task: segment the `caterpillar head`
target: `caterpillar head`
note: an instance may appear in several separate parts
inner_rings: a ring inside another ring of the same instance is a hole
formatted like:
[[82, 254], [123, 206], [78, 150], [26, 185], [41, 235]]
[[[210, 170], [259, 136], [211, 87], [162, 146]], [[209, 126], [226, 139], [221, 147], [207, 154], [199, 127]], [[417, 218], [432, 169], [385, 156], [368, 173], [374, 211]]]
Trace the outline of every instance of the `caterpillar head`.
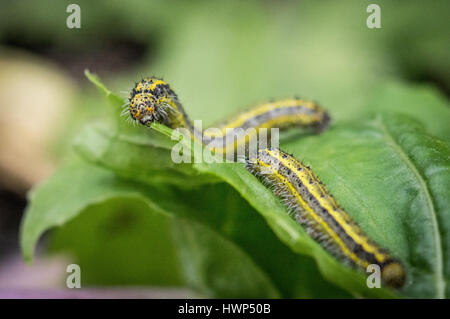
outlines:
[[387, 262], [382, 266], [381, 274], [382, 280], [389, 286], [395, 288], [400, 288], [405, 284], [406, 276], [403, 266], [397, 261], [395, 260], [391, 260]]
[[162, 106], [162, 101], [165, 101], [169, 88], [168, 84], [161, 80], [153, 77], [149, 78], [145, 78], [138, 82], [132, 90], [129, 99], [129, 113], [132, 119], [143, 125], [149, 125], [155, 121], [161, 121], [168, 115]]
[[154, 122], [158, 118], [156, 110], [157, 110], [157, 106], [154, 99], [150, 96], [145, 96], [142, 94], [137, 94], [130, 99], [129, 104], [129, 112], [133, 120], [137, 121], [143, 125], [148, 125]]

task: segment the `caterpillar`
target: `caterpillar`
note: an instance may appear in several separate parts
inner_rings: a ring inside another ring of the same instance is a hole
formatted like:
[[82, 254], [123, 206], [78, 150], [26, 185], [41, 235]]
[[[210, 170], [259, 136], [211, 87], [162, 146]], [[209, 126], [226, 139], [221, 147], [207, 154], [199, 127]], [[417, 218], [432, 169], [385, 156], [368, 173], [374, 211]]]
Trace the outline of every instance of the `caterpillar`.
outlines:
[[[260, 129], [277, 127], [281, 130], [296, 126], [310, 128], [316, 131], [322, 131], [328, 126], [330, 118], [327, 112], [315, 103], [298, 98], [286, 99], [265, 103], [233, 117], [229, 120], [217, 125], [218, 132], [199, 131], [192, 123], [188, 117], [177, 96], [168, 83], [155, 77], [148, 77], [138, 82], [132, 90], [129, 98], [128, 111], [132, 119], [147, 126], [155, 121], [162, 123], [171, 128], [187, 128], [194, 138], [218, 151], [224, 153], [231, 148], [235, 148], [239, 145], [246, 142], [245, 130], [252, 128], [256, 130], [257, 135]], [[235, 139], [228, 137], [235, 135]]]
[[[246, 158], [245, 163], [247, 170], [260, 179], [281, 199], [298, 222], [306, 229], [307, 233], [331, 254], [355, 267], [366, 269], [371, 263], [380, 265], [382, 280], [391, 287], [396, 288], [403, 286], [405, 279], [405, 272], [402, 264], [368, 238], [360, 228], [338, 204], [323, 184], [308, 166], [303, 165], [292, 156], [278, 149], [272, 148], [264, 148], [257, 151], [256, 156]], [[230, 146], [227, 137], [228, 129], [244, 129], [253, 128], [257, 130], [274, 127], [285, 129], [296, 126], [311, 128], [319, 133], [328, 127], [330, 118], [327, 112], [316, 103], [297, 98], [268, 102], [241, 113], [218, 125], [218, 131], [213, 134], [199, 130], [193, 125], [179, 101], [178, 97], [167, 82], [155, 77], [149, 77], [137, 82], [131, 91], [126, 111], [134, 121], [146, 126], [156, 121], [173, 129], [180, 128], [187, 128], [194, 138], [205, 144], [217, 141], [221, 152], [225, 152]], [[245, 138], [232, 140], [232, 148], [238, 144], [247, 142]]]
[[296, 160], [293, 156], [278, 149], [263, 149], [258, 151], [257, 156], [246, 161], [246, 169], [259, 178], [274, 191], [275, 195], [281, 199], [298, 222], [303, 225], [309, 235], [318, 242], [331, 254], [353, 266], [359, 267], [364, 270], [371, 264], [376, 264], [380, 266], [382, 280], [388, 285], [394, 288], [400, 288], [405, 283], [405, 274], [402, 264], [368, 238], [359, 227], [342, 208], [328, 191], [324, 185], [309, 167]]

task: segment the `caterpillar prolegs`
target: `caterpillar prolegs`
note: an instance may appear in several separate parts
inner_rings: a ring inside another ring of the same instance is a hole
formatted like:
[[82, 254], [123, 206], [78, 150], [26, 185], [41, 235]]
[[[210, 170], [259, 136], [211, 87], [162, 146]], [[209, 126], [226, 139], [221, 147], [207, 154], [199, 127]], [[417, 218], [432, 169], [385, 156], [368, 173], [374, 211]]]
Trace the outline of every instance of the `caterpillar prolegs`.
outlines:
[[[309, 235], [331, 254], [353, 266], [364, 269], [371, 264], [379, 264], [381, 271], [381, 277], [386, 284], [395, 288], [401, 287], [405, 281], [405, 272], [401, 263], [392, 257], [366, 236], [360, 228], [339, 205], [320, 180], [310, 169], [285, 152], [274, 148], [259, 149], [256, 154], [246, 159], [246, 168], [271, 188], [275, 195], [279, 197], [299, 223], [305, 228]], [[219, 125], [214, 135], [199, 130], [190, 121], [177, 96], [168, 83], [158, 78], [151, 77], [140, 80], [131, 91], [128, 109], [132, 119], [146, 126], [156, 121], [174, 129], [185, 128], [189, 130], [194, 138], [205, 144], [211, 145], [218, 141], [219, 149], [224, 153], [228, 148], [227, 129], [246, 129], [253, 128], [257, 131], [273, 127], [283, 129], [297, 126], [311, 128], [318, 132], [327, 128], [330, 119], [327, 112], [315, 103], [301, 99], [286, 99], [265, 103], [235, 116]], [[238, 139], [231, 145], [235, 149], [237, 143], [246, 143], [246, 138]]]

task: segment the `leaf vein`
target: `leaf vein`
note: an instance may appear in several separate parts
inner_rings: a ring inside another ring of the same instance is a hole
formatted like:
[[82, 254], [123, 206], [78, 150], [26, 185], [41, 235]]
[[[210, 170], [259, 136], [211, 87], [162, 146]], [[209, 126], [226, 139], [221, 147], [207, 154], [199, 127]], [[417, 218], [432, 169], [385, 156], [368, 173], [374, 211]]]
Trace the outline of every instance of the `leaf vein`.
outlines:
[[435, 280], [436, 284], [436, 297], [441, 299], [445, 298], [445, 289], [446, 283], [444, 277], [443, 250], [436, 210], [430, 193], [425, 180], [419, 172], [412, 161], [397, 142], [379, 117], [376, 122], [383, 133], [385, 138], [412, 172], [416, 178], [425, 197], [426, 202], [429, 209], [431, 219], [434, 231], [434, 244], [436, 248]]

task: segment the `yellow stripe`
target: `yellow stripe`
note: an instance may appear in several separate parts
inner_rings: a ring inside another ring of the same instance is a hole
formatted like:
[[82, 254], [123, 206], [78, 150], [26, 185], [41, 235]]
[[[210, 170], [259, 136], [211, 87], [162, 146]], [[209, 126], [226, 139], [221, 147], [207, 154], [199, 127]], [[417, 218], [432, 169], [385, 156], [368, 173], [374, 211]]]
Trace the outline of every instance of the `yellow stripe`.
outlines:
[[226, 134], [225, 133], [226, 128], [233, 128], [242, 126], [242, 124], [254, 117], [265, 113], [272, 110], [277, 109], [296, 106], [303, 106], [311, 109], [315, 109], [315, 104], [312, 102], [303, 100], [295, 99], [286, 99], [270, 103], [266, 103], [256, 107], [249, 111], [244, 112], [228, 122], [224, 122], [224, 123], [220, 125], [221, 127], [222, 134]]
[[155, 89], [156, 86], [161, 84], [163, 85], [168, 84], [165, 81], [161, 80], [157, 80], [155, 81], [150, 85], [149, 90], [151, 90], [151, 91]]
[[[317, 116], [307, 116], [300, 114], [295, 115], [288, 115], [282, 116], [275, 118], [263, 123], [259, 126], [250, 128], [249, 134], [241, 136], [237, 139], [232, 139], [233, 142], [228, 144], [224, 144], [221, 148], [217, 147], [211, 148], [215, 152], [226, 153], [226, 152], [237, 149], [240, 144], [244, 145], [248, 144], [250, 140], [256, 137], [259, 133], [258, 129], [265, 128], [271, 128], [280, 126], [282, 124], [289, 124], [293, 123], [300, 122], [305, 125], [310, 123], [316, 121]], [[212, 138], [224, 138], [226, 135], [226, 131], [220, 135], [207, 132], [203, 132], [204, 136]], [[227, 142], [227, 140], [224, 141]]]
[[291, 115], [293, 114], [289, 115], [285, 115], [278, 117], [275, 118], [263, 123], [262, 125], [258, 126], [258, 128], [275, 128], [280, 126], [281, 125], [286, 124], [297, 123], [301, 123], [305, 125], [312, 123], [318, 120], [319, 120], [318, 116], [309, 116], [302, 114]]
[[[257, 130], [263, 128], [278, 128], [289, 124], [300, 123], [303, 125], [307, 125], [320, 120], [319, 115], [315, 115], [293, 114], [295, 115], [289, 114], [291, 115], [285, 115], [274, 118], [262, 123], [259, 126], [251, 127]], [[226, 135], [226, 130], [233, 127], [228, 126], [221, 129], [221, 135], [214, 134], [210, 132], [205, 132], [203, 136], [212, 137], [216, 137], [220, 136], [222, 137]], [[239, 127], [234, 127], [235, 129]]]

